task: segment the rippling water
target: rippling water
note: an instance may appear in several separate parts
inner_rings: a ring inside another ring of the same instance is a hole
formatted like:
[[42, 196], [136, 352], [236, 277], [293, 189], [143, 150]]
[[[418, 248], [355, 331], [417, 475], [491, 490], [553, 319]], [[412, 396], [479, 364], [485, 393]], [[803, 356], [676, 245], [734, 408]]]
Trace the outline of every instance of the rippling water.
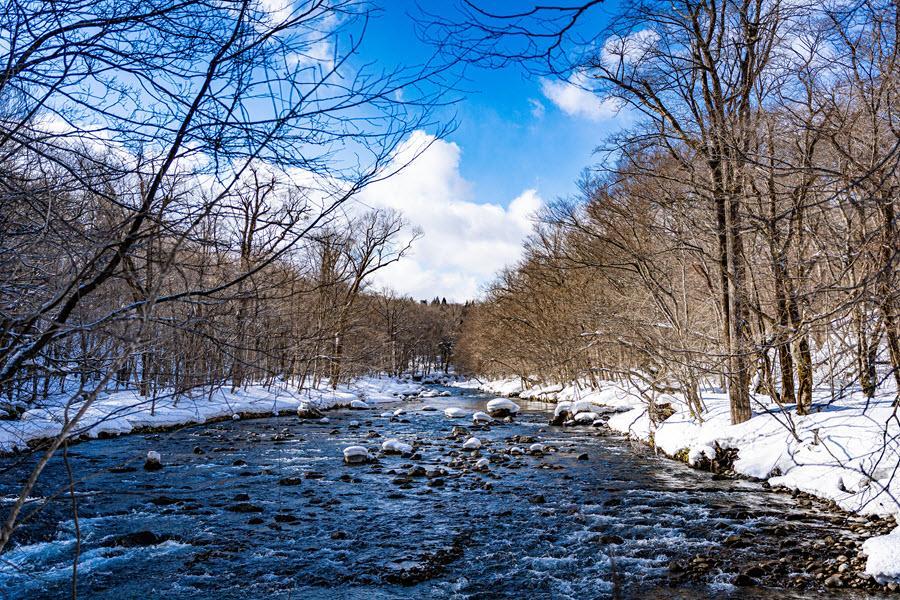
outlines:
[[[668, 587], [668, 562], [717, 548], [732, 533], [778, 525], [788, 513], [807, 530], [823, 535], [828, 523], [813, 511], [798, 511], [789, 498], [743, 481], [718, 481], [590, 428], [548, 428], [546, 406], [522, 403], [525, 410], [517, 421], [474, 433], [489, 446], [480, 452], [485, 456], [507, 449], [510, 436], [531, 436], [560, 450], [545, 457], [522, 456], [483, 474], [450, 469], [441, 486], [424, 477], [403, 485], [392, 471], [404, 473], [415, 464], [431, 469], [450, 462], [449, 450], [460, 450], [461, 440], [447, 439], [454, 425], [470, 426], [470, 421], [416, 410], [424, 404], [482, 409], [489, 397], [467, 392], [460, 396], [407, 404], [406, 424], [378, 416], [382, 410], [330, 412], [328, 425], [285, 417], [197, 426], [163, 434], [137, 435], [88, 442], [71, 447], [82, 539], [78, 570], [79, 595], [86, 598], [324, 598], [605, 598], [820, 598], [782, 590], [731, 587], [732, 572], [712, 572], [707, 582], [687, 587]], [[0, 557], [0, 598], [57, 598], [70, 593], [75, 536], [66, 476], [61, 460], [53, 459], [26, 510], [41, 508], [16, 534], [13, 546]], [[418, 442], [421, 458], [383, 457], [379, 466], [343, 466], [341, 449], [359, 443], [375, 448], [388, 436]], [[6, 458], [0, 462], [0, 514], [8, 507], [29, 464]], [[141, 469], [143, 458], [150, 449], [161, 452], [166, 468], [155, 473]], [[765, 556], [781, 540], [761, 535], [747, 553]]]

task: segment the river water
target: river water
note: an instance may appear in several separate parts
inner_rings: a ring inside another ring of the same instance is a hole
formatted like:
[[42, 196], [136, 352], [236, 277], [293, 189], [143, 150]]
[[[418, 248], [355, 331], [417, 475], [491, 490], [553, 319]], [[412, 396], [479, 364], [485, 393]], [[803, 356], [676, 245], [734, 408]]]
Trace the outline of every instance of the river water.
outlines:
[[[81, 540], [77, 590], [82, 598], [301, 599], [466, 598], [821, 598], [821, 592], [732, 586], [735, 570], [715, 565], [701, 581], [673, 584], [668, 573], [670, 561], [719, 552], [728, 537], [754, 531], [753, 543], [737, 552], [742, 561], [775, 556], [787, 538], [843, 533], [816, 509], [797, 509], [791, 498], [746, 481], [719, 481], [596, 429], [548, 427], [547, 406], [525, 403], [517, 421], [473, 433], [485, 443], [479, 455], [495, 458], [486, 474], [462, 468], [476, 459], [460, 449], [465, 437], [449, 438], [454, 425], [471, 428], [471, 420], [446, 418], [441, 409], [451, 406], [482, 411], [489, 397], [455, 389], [454, 396], [402, 404], [405, 423], [379, 416], [385, 409], [328, 412], [329, 424], [284, 417], [226, 422], [156, 434], [133, 435], [76, 444], [68, 451], [75, 478]], [[31, 515], [0, 559], [0, 598], [57, 598], [69, 595], [76, 538], [65, 469], [61, 459], [52, 460], [26, 508]], [[376, 449], [387, 436], [416, 444], [417, 457], [383, 456], [376, 465], [344, 466], [341, 449], [355, 443]], [[31, 461], [9, 457], [0, 461], [0, 514], [4, 515]], [[514, 445], [527, 448], [531, 437], [558, 450], [543, 456], [510, 457], [502, 452]], [[166, 468], [153, 473], [142, 469], [147, 450], [160, 451]], [[431, 472], [442, 465], [447, 475], [403, 477], [416, 464]], [[417, 410], [427, 403], [439, 411]]]

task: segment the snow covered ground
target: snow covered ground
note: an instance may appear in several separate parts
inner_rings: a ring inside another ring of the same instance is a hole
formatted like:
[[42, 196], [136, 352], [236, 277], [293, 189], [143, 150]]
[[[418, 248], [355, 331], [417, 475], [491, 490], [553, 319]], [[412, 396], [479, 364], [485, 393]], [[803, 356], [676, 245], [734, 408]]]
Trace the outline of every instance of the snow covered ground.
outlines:
[[[244, 414], [275, 414], [295, 411], [301, 403], [308, 403], [319, 410], [342, 406], [350, 406], [353, 401], [363, 400], [369, 404], [399, 401], [404, 396], [416, 396], [424, 390], [421, 385], [387, 378], [365, 377], [333, 390], [325, 384], [321, 388], [298, 391], [292, 386], [250, 386], [232, 393], [226, 388], [190, 396], [173, 397], [169, 395], [158, 396], [154, 408], [150, 399], [141, 397], [133, 390], [103, 394], [93, 403], [73, 432], [72, 437], [125, 434], [142, 427], [165, 427], [204, 422]], [[43, 407], [27, 411], [19, 421], [0, 421], [0, 454], [27, 449], [28, 442], [57, 436], [62, 429], [64, 420], [64, 404], [68, 396], [63, 395], [48, 400]], [[74, 404], [69, 411], [70, 415], [78, 411], [79, 404]]]
[[[676, 395], [661, 395], [655, 399], [657, 404], [669, 403], [675, 413], [656, 425], [649, 418], [646, 402], [629, 386], [605, 381], [597, 391], [582, 383], [565, 385], [545, 385], [524, 389], [518, 378], [490, 382], [461, 382], [460, 387], [477, 387], [490, 393], [562, 402], [585, 400], [599, 406], [615, 407], [621, 411], [610, 417], [608, 427], [637, 439], [654, 445], [669, 456], [686, 457], [692, 465], [715, 458], [717, 450], [734, 449], [738, 453], [732, 469], [739, 474], [767, 480], [771, 485], [799, 490], [834, 502], [843, 510], [863, 514], [893, 515], [900, 521], [900, 420], [892, 404], [896, 394], [891, 389], [871, 400], [856, 392], [829, 404], [830, 395], [824, 391], [815, 393], [812, 414], [800, 416], [790, 407], [780, 408], [766, 396], [754, 396], [753, 419], [738, 425], [730, 425], [729, 400], [724, 393], [704, 392], [702, 398], [706, 408], [702, 422], [692, 417], [683, 399]], [[880, 580], [900, 580], [900, 530], [899, 526], [892, 534], [867, 541], [867, 571]]]

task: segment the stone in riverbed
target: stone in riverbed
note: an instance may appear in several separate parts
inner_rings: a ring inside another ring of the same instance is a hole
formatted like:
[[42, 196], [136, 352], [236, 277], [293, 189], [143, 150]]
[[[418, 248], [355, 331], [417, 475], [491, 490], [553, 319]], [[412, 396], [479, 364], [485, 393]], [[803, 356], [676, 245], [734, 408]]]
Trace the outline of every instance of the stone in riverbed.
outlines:
[[488, 414], [481, 411], [476, 411], [472, 416], [473, 423], [476, 424], [490, 423], [493, 422], [493, 418]]
[[367, 410], [371, 408], [366, 402], [357, 399], [350, 402], [350, 408], [356, 410]]
[[319, 419], [324, 418], [321, 412], [309, 402], [301, 402], [297, 409], [297, 414], [300, 419]]
[[478, 438], [474, 437], [470, 437], [470, 438], [466, 440], [463, 444], [463, 449], [468, 450], [476, 450], [482, 447], [482, 443]]
[[464, 409], [456, 407], [451, 407], [444, 410], [444, 415], [449, 418], [460, 418], [465, 417], [467, 413]]
[[144, 465], [144, 469], [148, 471], [157, 471], [163, 468], [161, 461], [161, 456], [158, 452], [150, 450], [147, 455]]
[[516, 415], [520, 409], [519, 405], [505, 398], [497, 398], [487, 403], [486, 409], [491, 417], [498, 418], [510, 417]]
[[370, 458], [368, 451], [365, 447], [359, 446], [349, 446], [343, 450], [344, 460], [345, 464], [363, 464], [369, 462]]

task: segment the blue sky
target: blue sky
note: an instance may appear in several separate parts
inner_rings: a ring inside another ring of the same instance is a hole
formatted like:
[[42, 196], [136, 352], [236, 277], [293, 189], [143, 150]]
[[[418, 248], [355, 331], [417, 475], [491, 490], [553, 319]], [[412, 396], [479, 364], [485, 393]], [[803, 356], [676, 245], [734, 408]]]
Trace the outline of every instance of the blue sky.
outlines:
[[[459, 301], [477, 298], [497, 270], [518, 260], [522, 242], [530, 228], [530, 214], [543, 203], [575, 193], [575, 183], [581, 171], [595, 160], [594, 149], [624, 121], [609, 104], [579, 88], [534, 76], [517, 66], [492, 70], [470, 66], [466, 70], [466, 80], [461, 83], [460, 102], [445, 114], [446, 119], [454, 115], [459, 127], [397, 181], [366, 193], [367, 202], [398, 208], [423, 234], [408, 258], [378, 275], [376, 285], [419, 298], [440, 296]], [[410, 13], [418, 14], [414, 0], [388, 0], [382, 3], [383, 11], [370, 26], [362, 57], [389, 66], [424, 62], [433, 50], [416, 36], [416, 24]], [[427, 2], [428, 10], [448, 10], [449, 2]]]

